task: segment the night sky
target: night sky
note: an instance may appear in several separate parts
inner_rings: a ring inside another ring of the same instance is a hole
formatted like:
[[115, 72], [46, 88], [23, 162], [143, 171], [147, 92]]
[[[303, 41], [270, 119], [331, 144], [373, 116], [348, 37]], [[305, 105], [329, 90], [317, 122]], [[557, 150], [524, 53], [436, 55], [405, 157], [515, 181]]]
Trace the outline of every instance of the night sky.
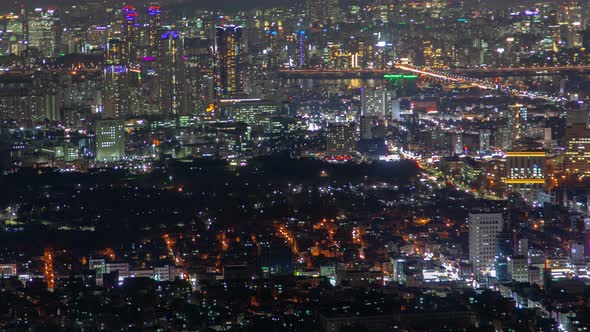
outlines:
[[[221, 1], [201, 0], [161, 0], [162, 4], [169, 3], [176, 3], [185, 6], [205, 8], [241, 9], [244, 9], [258, 7], [266, 7], [299, 3], [305, 0], [225, 0]], [[68, 4], [83, 3], [83, 0], [21, 0], [29, 5], [36, 6], [46, 6]], [[522, 0], [481, 0], [476, 2], [486, 3], [492, 7], [505, 7], [519, 3], [533, 2], [532, 1]], [[8, 6], [12, 1], [0, 1], [0, 8]], [[339, 0], [343, 3], [356, 3], [361, 2], [354, 0]], [[140, 3], [145, 2], [146, 0], [129, 0], [125, 2]], [[112, 0], [122, 3], [125, 1], [119, 0]], [[563, 2], [559, 0], [555, 0], [558, 2]]]

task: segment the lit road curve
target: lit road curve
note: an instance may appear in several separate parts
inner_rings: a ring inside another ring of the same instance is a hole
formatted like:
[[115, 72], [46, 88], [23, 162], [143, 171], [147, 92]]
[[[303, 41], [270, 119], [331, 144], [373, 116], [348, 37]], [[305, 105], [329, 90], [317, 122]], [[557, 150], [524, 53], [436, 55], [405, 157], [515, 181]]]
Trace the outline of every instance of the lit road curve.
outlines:
[[[489, 90], [495, 90], [496, 88], [495, 84], [484, 80], [462, 76], [441, 71], [424, 69], [409, 65], [396, 64], [394, 68], [401, 70], [423, 75], [452, 82], [472, 84], [480, 89]], [[508, 87], [504, 87], [501, 91], [515, 96], [532, 99], [540, 99], [552, 102], [557, 102], [562, 99], [558, 97], [533, 91], [524, 91]]]
[[527, 73], [548, 73], [571, 72], [590, 72], [590, 65], [582, 65], [578, 66], [555, 66], [551, 67], [545, 66], [521, 67], [514, 67], [492, 68], [468, 68], [452, 69], [446, 70], [450, 73], [462, 74], [475, 73], [508, 73], [512, 74]]

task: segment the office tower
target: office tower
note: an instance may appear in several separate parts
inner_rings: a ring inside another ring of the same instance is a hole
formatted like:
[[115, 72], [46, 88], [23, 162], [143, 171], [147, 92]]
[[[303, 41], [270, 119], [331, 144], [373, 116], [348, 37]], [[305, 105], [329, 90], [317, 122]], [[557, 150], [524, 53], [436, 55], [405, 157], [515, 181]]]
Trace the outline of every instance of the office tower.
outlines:
[[497, 128], [494, 134], [495, 138], [495, 148], [502, 150], [507, 150], [511, 149], [514, 142], [514, 133], [513, 129], [507, 126]]
[[352, 124], [338, 123], [330, 123], [327, 129], [327, 142], [326, 146], [328, 155], [351, 155], [356, 149], [355, 128]]
[[[361, 114], [363, 116], [377, 117], [379, 119], [391, 119], [393, 116], [393, 104], [395, 93], [392, 91], [384, 87], [380, 87], [375, 89], [361, 88], [361, 101], [362, 105]], [[398, 111], [399, 109], [399, 102], [398, 104]]]
[[537, 195], [538, 191], [544, 188], [545, 182], [545, 152], [539, 151], [523, 151], [519, 152], [506, 152], [506, 183], [508, 191], [518, 193], [526, 200], [532, 202], [537, 200]]
[[560, 28], [560, 43], [566, 47], [570, 48], [575, 47], [580, 47], [582, 44], [580, 33], [580, 27], [584, 28], [583, 21], [583, 11], [579, 1], [564, 1], [560, 7], [558, 12], [558, 16]]
[[565, 171], [570, 174], [576, 174], [582, 176], [590, 176], [590, 129], [588, 125], [588, 112], [584, 111], [570, 111], [568, 113], [567, 126], [565, 132], [565, 144], [566, 148], [565, 157]]
[[[327, 48], [324, 49], [324, 61], [327, 61], [327, 67], [330, 69], [338, 69], [338, 60], [339, 56], [341, 53], [340, 48], [340, 44], [332, 42], [328, 42], [327, 44]], [[327, 50], [327, 55], [326, 53]]]
[[518, 256], [528, 257], [528, 239], [524, 238], [520, 238], [516, 243], [515, 250], [515, 254]]
[[160, 112], [168, 116], [176, 118], [181, 115], [186, 115], [189, 113], [188, 90], [186, 75], [186, 68], [183, 56], [183, 43], [177, 31], [167, 31], [160, 36], [160, 52], [159, 73], [158, 77], [160, 90]]
[[509, 109], [504, 112], [506, 116], [506, 127], [508, 131], [507, 134], [508, 135], [507, 139], [512, 140], [518, 139], [522, 137], [528, 127], [528, 108], [521, 104], [514, 104], [509, 107]]
[[480, 153], [484, 153], [488, 151], [490, 151], [491, 146], [490, 142], [491, 134], [491, 130], [487, 129], [485, 129], [479, 131], [479, 151]]
[[373, 128], [377, 122], [377, 118], [373, 116], [361, 116], [360, 121], [360, 136], [361, 140], [369, 140], [374, 138], [373, 132]]
[[[27, 42], [25, 27], [27, 26], [26, 13], [23, 7], [20, 11], [20, 15], [11, 14], [5, 15], [2, 24], [5, 29], [2, 39], [0, 41], [0, 47], [3, 48], [3, 52], [8, 52], [17, 55], [22, 55], [26, 48]], [[13, 13], [19, 13], [16, 9]]]
[[451, 149], [451, 153], [456, 154], [462, 154], [465, 152], [464, 147], [463, 137], [463, 133], [459, 132], [454, 132], [450, 134], [451, 145], [450, 143]]
[[419, 114], [412, 112], [412, 113], [404, 115], [405, 125], [407, 129], [408, 133], [407, 138], [407, 142], [408, 148], [412, 149], [418, 146], [420, 138], [420, 121]]
[[306, 14], [308, 18], [309, 23], [319, 22], [321, 24], [325, 23], [329, 20], [334, 21], [339, 21], [342, 17], [342, 13], [339, 4], [339, 0], [306, 0]]
[[148, 22], [149, 26], [148, 37], [148, 42], [149, 54], [152, 56], [156, 56], [157, 54], [160, 37], [161, 21], [161, 9], [159, 1], [152, 1], [148, 6]]
[[105, 65], [103, 69], [104, 98], [102, 108], [102, 113], [103, 118], [118, 119], [127, 116], [129, 108], [129, 101], [128, 94], [129, 88], [127, 83], [128, 69], [124, 62], [124, 43], [117, 39], [112, 39], [107, 42], [106, 50]]
[[45, 57], [53, 56], [57, 46], [57, 41], [56, 26], [59, 20], [56, 12], [51, 9], [45, 10], [38, 8], [30, 15], [28, 22], [28, 47], [36, 49], [39, 55]]
[[309, 22], [312, 23], [318, 21], [321, 23], [325, 18], [327, 16], [325, 8], [323, 5], [323, 1], [321, 0], [306, 0], [306, 13], [308, 17]]
[[296, 37], [297, 44], [296, 49], [297, 49], [295, 62], [298, 68], [305, 68], [308, 63], [308, 54], [307, 49], [308, 43], [307, 39], [308, 37], [305, 30], [297, 30], [296, 33]]
[[234, 100], [222, 101], [222, 107], [221, 105], [222, 114], [227, 117], [230, 121], [241, 122], [251, 126], [261, 126], [264, 122], [268, 121], [268, 118], [279, 114], [281, 110], [280, 104], [276, 102], [271, 101], [244, 99], [245, 100], [235, 99]]
[[510, 279], [516, 282], [529, 282], [529, 268], [528, 259], [524, 257], [520, 256], [516, 256], [512, 257], [508, 257], [508, 275]]
[[0, 97], [0, 120], [14, 120], [19, 126], [30, 127], [35, 123], [45, 120], [45, 110], [43, 102], [43, 95], [35, 87], [39, 84], [31, 77], [27, 77], [17, 81], [14, 80], [0, 79], [0, 83], [2, 86]]
[[89, 259], [88, 262], [89, 266], [89, 270], [94, 271], [95, 273], [95, 278], [97, 286], [102, 286], [103, 284], [103, 276], [106, 272], [106, 262], [104, 258], [102, 259]]
[[43, 104], [45, 116], [49, 121], [57, 123], [63, 123], [64, 114], [63, 113], [63, 90], [56, 87], [54, 87], [46, 90], [43, 95]]
[[522, 105], [518, 104], [510, 106], [504, 113], [506, 121], [506, 125], [498, 129], [496, 133], [496, 146], [505, 150], [512, 148], [514, 141], [522, 137], [528, 126], [527, 122], [528, 118], [528, 109]]
[[122, 10], [124, 15], [122, 29], [121, 34], [124, 47], [122, 49], [122, 58], [124, 63], [128, 64], [128, 63], [136, 61], [137, 59], [139, 44], [139, 26], [136, 21], [138, 17], [138, 14], [133, 6], [124, 6]]
[[266, 43], [267, 61], [266, 61], [268, 68], [273, 69], [277, 68], [283, 61], [283, 51], [281, 42], [283, 38], [282, 33], [282, 27], [277, 25], [273, 25], [268, 27], [266, 31], [266, 37], [265, 39]]
[[504, 231], [499, 233], [498, 232], [496, 246], [497, 258], [495, 264], [496, 276], [498, 281], [502, 282], [509, 281], [508, 268], [508, 258], [514, 255], [513, 233], [508, 231]]
[[394, 99], [392, 102], [392, 120], [399, 121], [401, 118], [401, 111], [400, 100], [398, 99]]
[[497, 236], [502, 231], [503, 221], [503, 217], [501, 213], [470, 213], [468, 222], [469, 226], [469, 260], [473, 267], [474, 273], [478, 275], [486, 275], [495, 273], [494, 269], [497, 245]]
[[125, 158], [125, 136], [123, 122], [119, 120], [98, 120], [96, 123], [96, 161], [103, 162], [111, 162], [121, 160]]
[[233, 25], [227, 25], [225, 26], [217, 26], [216, 31], [215, 56], [214, 72], [217, 100], [224, 98], [229, 98], [237, 96], [243, 92], [243, 76], [241, 64], [242, 58], [242, 27]]

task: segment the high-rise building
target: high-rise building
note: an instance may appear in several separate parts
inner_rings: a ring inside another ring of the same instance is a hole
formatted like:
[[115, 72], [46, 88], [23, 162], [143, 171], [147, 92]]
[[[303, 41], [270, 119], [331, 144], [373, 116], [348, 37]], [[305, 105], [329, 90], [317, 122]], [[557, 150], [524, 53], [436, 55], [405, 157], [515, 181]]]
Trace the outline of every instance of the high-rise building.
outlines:
[[574, 1], [563, 1], [559, 9], [558, 22], [560, 27], [559, 44], [569, 48], [582, 46], [581, 36], [579, 32], [581, 26], [583, 29], [583, 11], [581, 5], [584, 2]]
[[46, 57], [54, 55], [57, 45], [57, 35], [56, 31], [59, 18], [55, 10], [51, 9], [44, 10], [38, 7], [29, 17], [28, 26], [28, 47], [36, 49], [39, 53], [39, 55]]
[[159, 1], [152, 1], [148, 6], [148, 22], [149, 26], [148, 37], [148, 43], [149, 53], [152, 57], [157, 55], [159, 39], [160, 39], [161, 19], [161, 7]]
[[369, 140], [374, 138], [373, 131], [375, 125], [377, 121], [377, 118], [373, 116], [361, 116], [360, 121], [360, 136], [361, 140]]
[[529, 266], [527, 257], [518, 256], [508, 257], [508, 274], [510, 279], [517, 282], [529, 282]]
[[295, 62], [298, 68], [305, 68], [308, 64], [308, 50], [307, 52], [308, 40], [307, 42], [308, 37], [305, 30], [297, 30], [296, 33], [296, 38], [297, 44], [296, 49], [297, 49]]
[[178, 31], [167, 31], [160, 36], [160, 51], [159, 72], [158, 76], [160, 91], [160, 112], [168, 116], [176, 118], [182, 115], [187, 115], [189, 112], [189, 100], [188, 85], [186, 77], [186, 69], [185, 62], [183, 58], [183, 43]]
[[503, 282], [510, 281], [508, 273], [508, 258], [514, 255], [513, 232], [504, 231], [497, 234], [496, 250], [497, 256], [495, 264], [496, 277], [499, 282]]
[[259, 126], [269, 117], [278, 115], [281, 111], [280, 104], [274, 101], [270, 101], [251, 99], [234, 99], [230, 100], [222, 101], [221, 109], [224, 117], [231, 121], [242, 122], [251, 126]]
[[450, 136], [450, 141], [451, 153], [456, 154], [461, 154], [465, 152], [465, 147], [463, 139], [463, 133], [461, 132], [452, 132]]
[[521, 104], [514, 104], [509, 107], [509, 109], [504, 112], [506, 116], [506, 128], [508, 129], [509, 135], [509, 140], [519, 139], [523, 136], [525, 132], [528, 127], [528, 108]]
[[113, 119], [123, 118], [128, 114], [129, 106], [128, 92], [129, 88], [127, 83], [128, 69], [124, 61], [124, 43], [117, 39], [112, 39], [107, 43], [106, 52], [105, 65], [103, 69], [104, 101], [102, 108], [103, 117]]
[[123, 122], [119, 120], [100, 120], [96, 122], [96, 160], [102, 162], [111, 162], [124, 159], [125, 155], [125, 136]]
[[123, 62], [127, 63], [135, 61], [137, 59], [139, 44], [139, 26], [136, 22], [138, 14], [134, 7], [127, 5], [129, 6], [124, 6], [122, 10], [124, 15], [123, 22], [122, 31], [121, 31], [123, 46], [122, 50], [122, 54]]
[[565, 145], [566, 149], [565, 156], [565, 171], [570, 174], [574, 174], [582, 176], [590, 176], [590, 128], [589, 113], [586, 111], [569, 111], [567, 114], [567, 126], [565, 132]]
[[242, 53], [242, 27], [233, 25], [226, 25], [216, 27], [215, 59], [214, 70], [217, 100], [234, 97], [240, 95], [243, 91]]
[[[362, 88], [361, 93], [361, 101], [362, 103], [361, 116], [369, 116], [376, 117], [379, 119], [391, 119], [393, 116], [393, 105], [395, 94], [394, 92], [384, 87], [374, 89]], [[398, 108], [399, 110], [399, 103]]]
[[496, 147], [506, 150], [512, 148], [514, 141], [521, 138], [524, 134], [528, 126], [527, 119], [528, 121], [528, 109], [520, 104], [511, 105], [511, 106], [503, 112], [506, 120], [506, 125], [499, 128], [496, 132]]
[[484, 129], [479, 131], [479, 152], [482, 153], [489, 151], [490, 151], [491, 146], [490, 141], [491, 135], [491, 131], [488, 129]]
[[356, 149], [355, 127], [353, 125], [344, 123], [333, 123], [328, 126], [327, 131], [327, 142], [326, 146], [328, 155], [349, 155], [353, 153]]
[[329, 20], [336, 21], [340, 21], [342, 15], [338, 0], [306, 0], [306, 14], [310, 23], [318, 22], [321, 23], [325, 23]]
[[519, 152], [506, 152], [506, 183], [508, 192], [518, 192], [525, 200], [533, 202], [537, 200], [537, 195], [538, 191], [545, 187], [545, 152], [539, 151], [521, 151]]
[[528, 243], [528, 239], [524, 238], [522, 238], [518, 240], [515, 245], [515, 254], [518, 256], [528, 257], [528, 252], [529, 248]]
[[502, 213], [469, 213], [469, 259], [475, 274], [482, 275], [492, 274], [495, 266], [495, 260], [497, 252], [497, 236], [502, 231], [503, 223], [503, 218]]

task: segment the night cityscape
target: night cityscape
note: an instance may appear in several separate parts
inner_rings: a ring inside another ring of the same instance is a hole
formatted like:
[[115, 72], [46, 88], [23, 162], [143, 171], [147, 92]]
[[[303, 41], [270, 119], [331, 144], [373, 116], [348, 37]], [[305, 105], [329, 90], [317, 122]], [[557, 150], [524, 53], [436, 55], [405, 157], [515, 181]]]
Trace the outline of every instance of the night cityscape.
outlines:
[[0, 331], [277, 331], [281, 332], [428, 331], [590, 331], [590, 0], [225, 0], [217, 3], [200, 0], [0, 0]]

